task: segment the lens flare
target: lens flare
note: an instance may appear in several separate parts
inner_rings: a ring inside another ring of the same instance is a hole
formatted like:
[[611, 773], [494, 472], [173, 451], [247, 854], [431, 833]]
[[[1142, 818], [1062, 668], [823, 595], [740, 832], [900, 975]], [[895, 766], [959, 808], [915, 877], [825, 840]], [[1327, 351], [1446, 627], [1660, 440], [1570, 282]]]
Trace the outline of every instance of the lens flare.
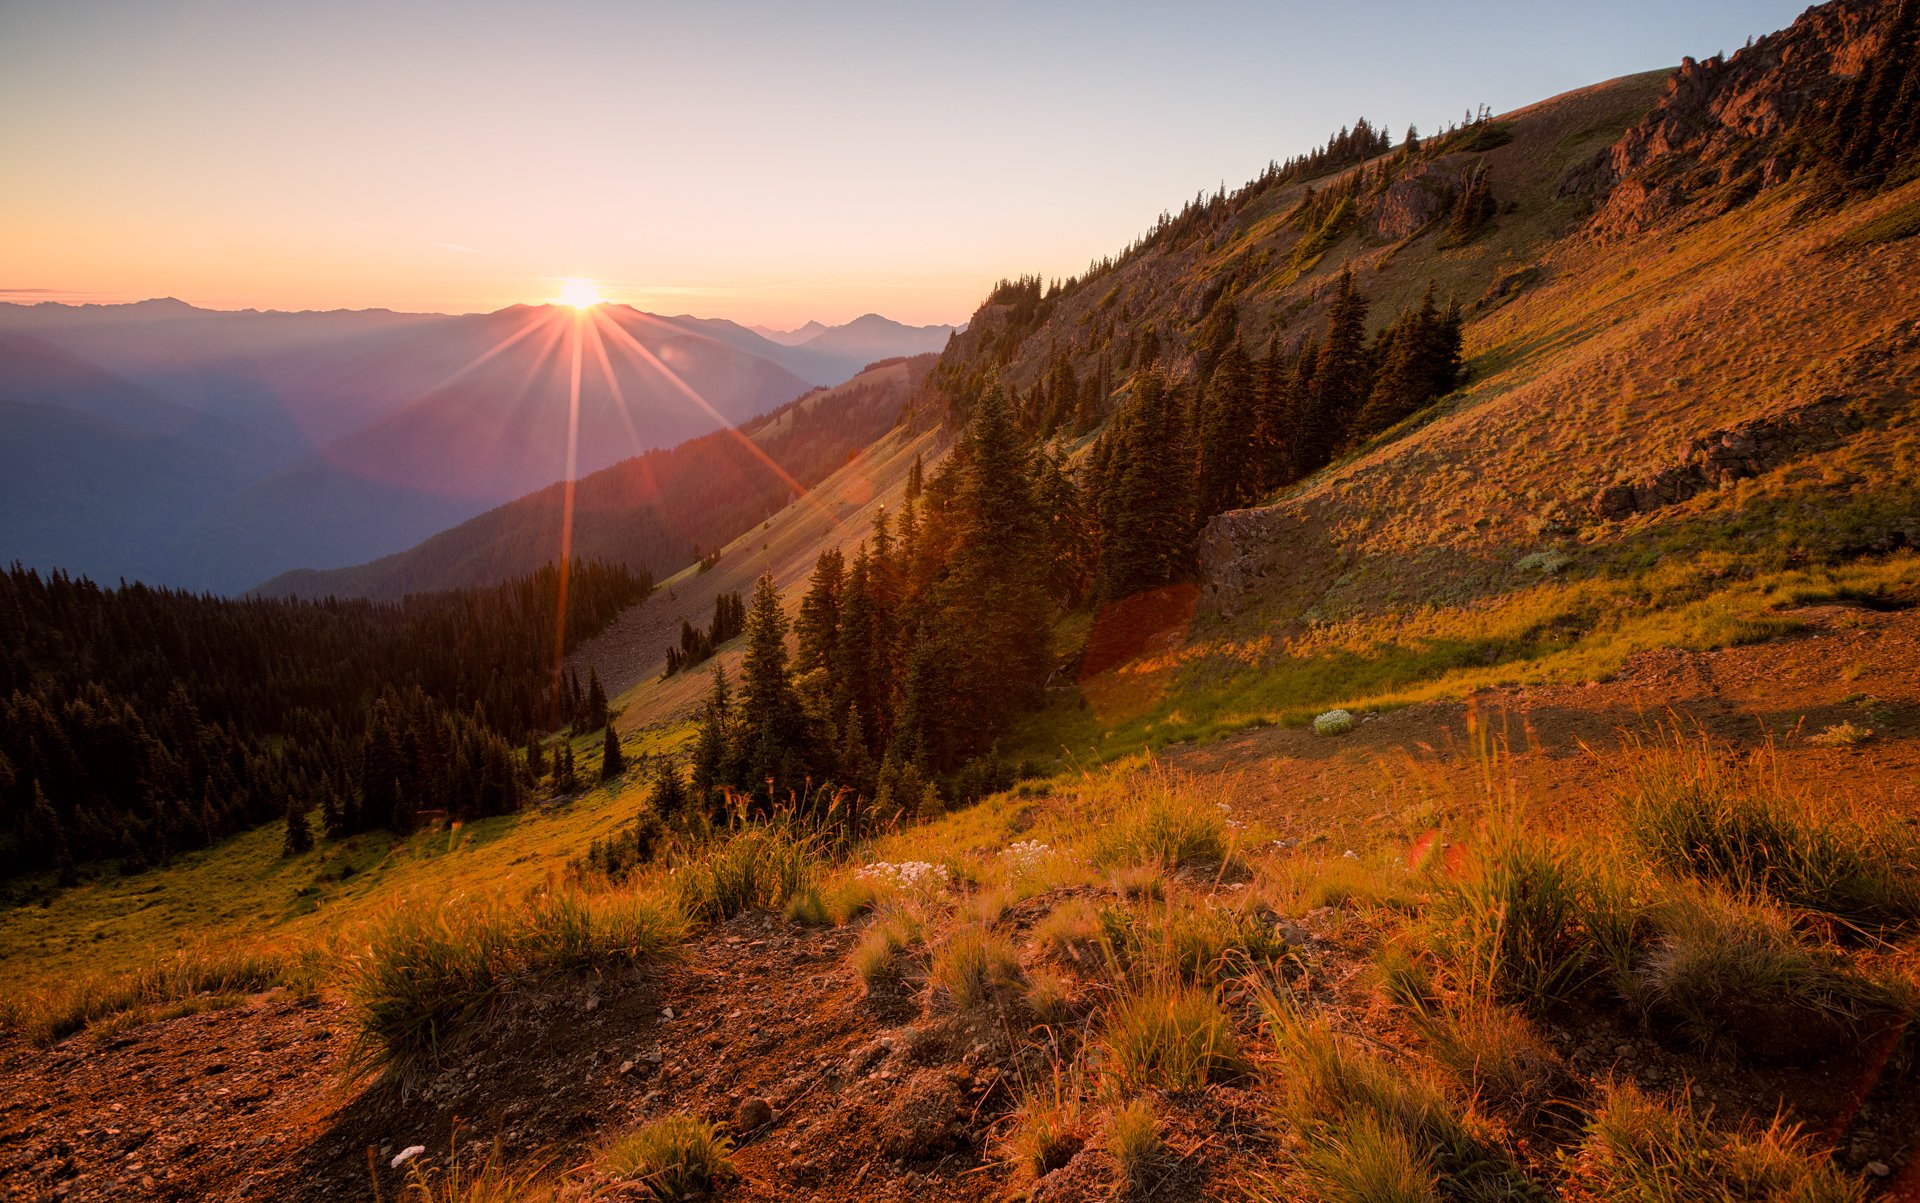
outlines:
[[592, 280], [575, 278], [563, 280], [559, 301], [577, 310], [585, 310], [601, 304], [603, 299], [596, 284]]

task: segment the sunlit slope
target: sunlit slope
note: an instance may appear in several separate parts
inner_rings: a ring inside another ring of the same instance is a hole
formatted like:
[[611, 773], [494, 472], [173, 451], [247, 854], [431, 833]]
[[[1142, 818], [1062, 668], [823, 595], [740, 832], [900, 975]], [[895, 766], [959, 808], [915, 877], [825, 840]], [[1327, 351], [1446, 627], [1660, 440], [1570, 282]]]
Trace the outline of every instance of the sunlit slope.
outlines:
[[[1577, 231], [1591, 214], [1593, 196], [1576, 185], [1583, 168], [1654, 107], [1670, 73], [1662, 70], [1628, 76], [1553, 97], [1428, 144], [1411, 164], [1391, 167], [1394, 155], [1299, 181], [1251, 185], [1183, 218], [1116, 259], [1112, 267], [1081, 278], [1034, 305], [990, 303], [979, 310], [942, 358], [943, 379], [962, 384], [991, 365], [1014, 390], [1029, 389], [1063, 357], [1081, 377], [1104, 369], [1116, 390], [1124, 383], [1144, 332], [1152, 328], [1161, 348], [1160, 366], [1178, 378], [1193, 372], [1195, 345], [1229, 308], [1240, 343], [1258, 354], [1275, 338], [1283, 347], [1320, 328], [1335, 281], [1350, 266], [1373, 304], [1371, 325], [1384, 326], [1434, 284], [1443, 303], [1450, 295], [1470, 310], [1493, 299], [1555, 242]], [[1463, 180], [1479, 175], [1486, 180], [1499, 210], [1469, 241], [1453, 246], [1448, 237], [1451, 198]], [[1347, 219], [1326, 225], [1311, 221], [1302, 205], [1313, 196], [1339, 192], [1357, 177], [1365, 177]]]
[[1728, 571], [1779, 567], [1809, 556], [1846, 557], [1894, 549], [1920, 539], [1915, 387], [1920, 383], [1920, 242], [1910, 238], [1851, 250], [1832, 246], [1849, 232], [1920, 200], [1918, 185], [1812, 220], [1794, 218], [1798, 193], [1788, 190], [1722, 216], [1604, 246], [1572, 239], [1541, 260], [1543, 283], [1466, 328], [1473, 380], [1462, 392], [1263, 509], [1222, 516], [1202, 552], [1216, 610], [1248, 617], [1236, 625], [1311, 627], [1348, 618], [1458, 605], [1588, 571], [1633, 575], [1667, 556], [1724, 557]]
[[732, 591], [747, 599], [759, 577], [771, 572], [791, 613], [796, 611], [806, 581], [822, 551], [835, 546], [849, 554], [871, 531], [879, 509], [897, 510], [916, 457], [930, 473], [949, 445], [941, 430], [926, 422], [898, 425], [813, 489], [725, 547], [717, 563], [704, 572], [695, 564], [661, 583], [652, 599], [630, 610], [608, 630], [576, 650], [569, 663], [582, 674], [596, 668], [615, 700], [618, 727], [624, 733], [690, 718], [710, 689], [715, 664], [737, 680], [741, 640], [735, 640], [706, 662], [663, 680], [666, 649], [677, 641], [683, 620], [703, 629], [711, 620], [716, 596]]

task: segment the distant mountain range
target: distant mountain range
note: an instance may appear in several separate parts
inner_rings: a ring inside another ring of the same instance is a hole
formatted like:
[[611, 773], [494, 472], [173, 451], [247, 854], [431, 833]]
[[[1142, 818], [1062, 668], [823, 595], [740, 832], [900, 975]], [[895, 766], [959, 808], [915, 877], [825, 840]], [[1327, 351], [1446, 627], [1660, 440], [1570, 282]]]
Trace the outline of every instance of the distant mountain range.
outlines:
[[[576, 475], [749, 420], [820, 386], [839, 385], [872, 361], [944, 347], [950, 327], [908, 327], [871, 314], [788, 346], [733, 322], [604, 305], [576, 320], [573, 310], [538, 305], [456, 316], [374, 310], [319, 312], [212, 311], [165, 299], [122, 305], [0, 305], [0, 562], [234, 593], [293, 568], [332, 568], [376, 559], [566, 476], [571, 442]], [[581, 375], [577, 426], [568, 420], [576, 341]]]

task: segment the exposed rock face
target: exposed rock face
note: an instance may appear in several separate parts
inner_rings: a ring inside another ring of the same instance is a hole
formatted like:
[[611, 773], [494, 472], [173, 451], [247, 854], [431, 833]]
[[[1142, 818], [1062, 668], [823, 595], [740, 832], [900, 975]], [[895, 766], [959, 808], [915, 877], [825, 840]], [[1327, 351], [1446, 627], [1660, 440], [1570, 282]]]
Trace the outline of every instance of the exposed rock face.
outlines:
[[1791, 165], [1781, 157], [1782, 141], [1799, 115], [1865, 66], [1883, 38], [1883, 29], [1900, 0], [1834, 0], [1804, 13], [1791, 27], [1761, 39], [1726, 59], [1682, 60], [1658, 106], [1610, 148], [1563, 181], [1562, 194], [1605, 195], [1591, 222], [1593, 231], [1603, 237], [1626, 236], [1662, 222], [1693, 200], [1721, 191], [1732, 202], [1786, 176]]
[[1276, 575], [1288, 580], [1297, 574], [1302, 564], [1324, 550], [1324, 537], [1313, 532], [1305, 519], [1287, 508], [1271, 507], [1230, 511], [1215, 516], [1207, 524], [1198, 543], [1198, 566], [1204, 597], [1211, 613], [1230, 618], [1272, 593]]
[[1589, 505], [1595, 518], [1616, 519], [1678, 503], [1701, 492], [1756, 475], [1789, 458], [1833, 446], [1860, 423], [1844, 395], [1826, 395], [1794, 410], [1729, 429], [1712, 432], [1679, 447], [1675, 463], [1638, 480], [1613, 484], [1597, 492]]
[[1447, 211], [1455, 196], [1457, 172], [1437, 160], [1402, 172], [1380, 196], [1367, 217], [1369, 231], [1378, 238], [1395, 242], [1418, 232]]

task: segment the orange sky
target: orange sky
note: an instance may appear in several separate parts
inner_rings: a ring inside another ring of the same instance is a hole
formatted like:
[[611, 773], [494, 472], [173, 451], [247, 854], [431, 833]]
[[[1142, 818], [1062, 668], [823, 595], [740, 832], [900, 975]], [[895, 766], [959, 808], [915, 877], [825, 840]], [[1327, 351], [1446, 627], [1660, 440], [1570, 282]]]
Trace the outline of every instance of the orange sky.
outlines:
[[479, 310], [554, 296], [561, 276], [593, 277], [609, 296], [647, 308], [785, 325], [844, 321], [870, 309], [913, 323], [963, 321], [996, 277], [1032, 272], [1064, 276], [1119, 248], [1195, 191], [1239, 183], [1363, 113], [1398, 130], [1412, 120], [1427, 129], [1483, 102], [1505, 109], [1593, 80], [1719, 50], [1789, 22], [1800, 0], [1671, 4], [1625, 0], [1608, 22], [1589, 22], [1575, 6], [1501, 1], [1470, 19], [1435, 21], [1431, 5], [1384, 2], [1357, 24], [1351, 6], [1293, 3], [1131, 4], [671, 4], [652, 2], [263, 4], [216, 0], [28, 0], [0, 5], [0, 292], [122, 301], [166, 294], [211, 307]]

